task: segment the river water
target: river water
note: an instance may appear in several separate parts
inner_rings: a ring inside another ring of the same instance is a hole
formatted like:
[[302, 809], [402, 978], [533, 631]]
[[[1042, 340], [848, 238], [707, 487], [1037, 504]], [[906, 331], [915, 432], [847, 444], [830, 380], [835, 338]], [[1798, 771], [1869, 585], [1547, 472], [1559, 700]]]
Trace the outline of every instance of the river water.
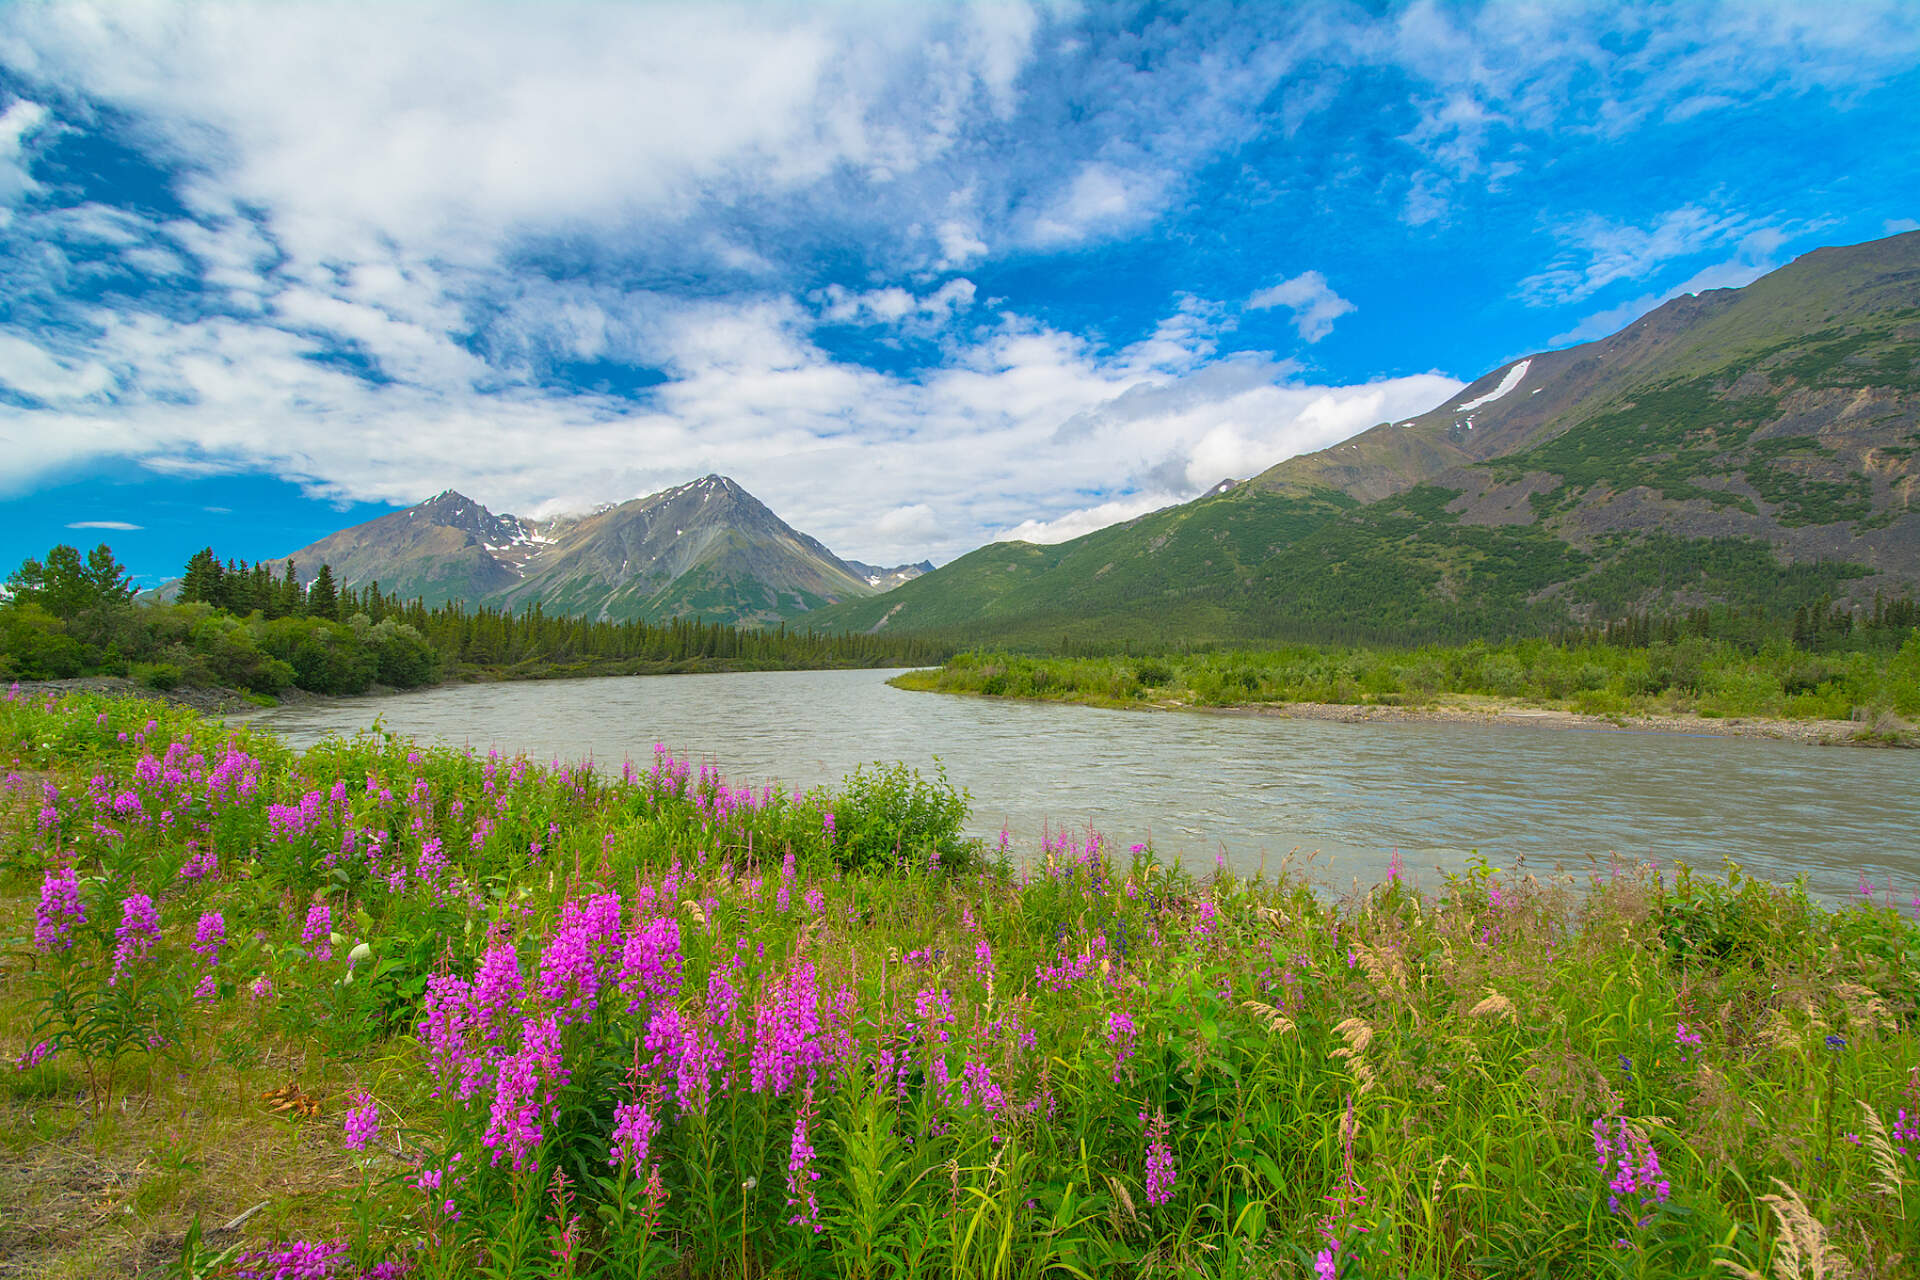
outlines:
[[1920, 887], [1920, 752], [1832, 748], [1692, 735], [1500, 725], [1323, 722], [1270, 717], [1126, 711], [903, 692], [885, 684], [889, 671], [829, 671], [582, 679], [445, 687], [417, 693], [284, 706], [248, 718], [299, 748], [373, 723], [420, 741], [549, 760], [650, 763], [655, 742], [683, 757], [716, 764], [732, 784], [833, 785], [860, 763], [904, 761], [929, 773], [937, 759], [971, 796], [974, 832], [995, 839], [1007, 829], [1017, 856], [1034, 851], [1044, 831], [1098, 829], [1113, 847], [1148, 841], [1163, 856], [1202, 870], [1221, 859], [1235, 871], [1277, 870], [1288, 856], [1329, 888], [1382, 880], [1396, 851], [1410, 877], [1429, 886], [1477, 852], [1497, 867], [1585, 874], [1617, 858], [1718, 869], [1727, 857], [1770, 879], [1807, 875], [1811, 889], [1836, 900], [1856, 894], [1862, 878], [1905, 901]]

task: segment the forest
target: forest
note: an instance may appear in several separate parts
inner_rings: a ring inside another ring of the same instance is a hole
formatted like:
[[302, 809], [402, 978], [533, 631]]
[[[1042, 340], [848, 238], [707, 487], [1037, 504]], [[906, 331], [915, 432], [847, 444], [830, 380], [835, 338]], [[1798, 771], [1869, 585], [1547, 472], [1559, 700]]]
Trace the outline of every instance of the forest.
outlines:
[[320, 694], [360, 693], [378, 684], [404, 690], [452, 679], [535, 678], [603, 674], [913, 665], [944, 660], [950, 650], [920, 639], [729, 627], [689, 617], [659, 624], [550, 617], [536, 603], [519, 612], [451, 603], [432, 608], [382, 592], [377, 581], [358, 588], [336, 584], [328, 565], [303, 585], [295, 565], [220, 561], [206, 548], [191, 557], [171, 603], [137, 595], [123, 566], [104, 543], [85, 555], [64, 544], [22, 564], [6, 581], [0, 612], [0, 680], [46, 680], [96, 675], [127, 676], [154, 690], [215, 685], [271, 697], [291, 687]]

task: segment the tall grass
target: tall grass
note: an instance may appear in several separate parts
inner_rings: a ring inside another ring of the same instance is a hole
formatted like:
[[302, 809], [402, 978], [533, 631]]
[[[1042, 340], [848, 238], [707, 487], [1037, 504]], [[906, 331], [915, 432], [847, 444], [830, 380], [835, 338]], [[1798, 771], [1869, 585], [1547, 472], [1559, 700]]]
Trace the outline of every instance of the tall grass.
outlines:
[[[1841, 1258], [1862, 1275], [1902, 1275], [1920, 1253], [1920, 1085], [1915, 1030], [1920, 931], [1885, 894], [1837, 910], [1748, 876], [1608, 866], [1577, 885], [1510, 876], [1483, 864], [1424, 892], [1397, 880], [1335, 902], [1298, 880], [1197, 879], [1090, 833], [1052, 840], [1031, 867], [952, 843], [964, 810], [942, 783], [883, 768], [808, 795], [736, 790], [662, 751], [621, 773], [423, 749], [387, 736], [330, 742], [303, 754], [154, 705], [75, 698], [0, 704], [9, 956], [0, 993], [0, 1044], [20, 1065], [6, 1075], [8, 1142], [24, 1150], [58, 1117], [67, 1141], [108, 1141], [156, 1097], [189, 1121], [172, 1161], [151, 1160], [176, 1274], [503, 1276], [1276, 1276], [1709, 1275], [1721, 1264], [1775, 1275]], [[242, 1142], [245, 1130], [190, 1119], [232, 1113], [249, 1046], [300, 1050], [301, 1078], [239, 1110], [256, 1127], [297, 1125], [324, 1164], [303, 1217], [262, 1216], [251, 1232], [186, 1231], [194, 1137]]]
[[1500, 699], [1597, 715], [1664, 714], [1822, 719], [1920, 715], [1920, 632], [1896, 649], [1810, 653], [1781, 640], [1751, 652], [1725, 641], [1693, 638], [1641, 647], [1560, 643], [1543, 639], [1406, 649], [1293, 647], [1268, 651], [1228, 651], [1154, 657], [1047, 658], [978, 651], [962, 652], [935, 673], [912, 673], [895, 681], [912, 688], [1125, 706], [1173, 701], [1205, 706], [1297, 702], [1422, 706], [1459, 697]]

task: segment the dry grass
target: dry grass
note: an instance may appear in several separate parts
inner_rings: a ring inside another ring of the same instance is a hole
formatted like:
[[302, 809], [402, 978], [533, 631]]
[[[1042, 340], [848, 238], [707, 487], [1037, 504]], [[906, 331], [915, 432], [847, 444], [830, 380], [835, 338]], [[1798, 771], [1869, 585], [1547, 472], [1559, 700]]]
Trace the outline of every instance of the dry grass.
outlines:
[[[188, 1074], [153, 1081], [151, 1091], [121, 1098], [96, 1117], [84, 1103], [73, 1077], [57, 1076], [59, 1092], [31, 1091], [14, 1079], [0, 1084], [0, 1198], [0, 1277], [88, 1280], [155, 1273], [176, 1259], [185, 1233], [197, 1215], [215, 1246], [245, 1237], [261, 1241], [339, 1228], [346, 1193], [359, 1187], [359, 1174], [341, 1145], [337, 1104], [312, 1119], [273, 1114], [259, 1095], [285, 1080], [309, 1055], [282, 1050], [243, 1070], [213, 1061]], [[262, 1202], [266, 1206], [239, 1231], [223, 1238], [219, 1226]], [[316, 1076], [305, 1087], [327, 1097], [326, 1081]]]

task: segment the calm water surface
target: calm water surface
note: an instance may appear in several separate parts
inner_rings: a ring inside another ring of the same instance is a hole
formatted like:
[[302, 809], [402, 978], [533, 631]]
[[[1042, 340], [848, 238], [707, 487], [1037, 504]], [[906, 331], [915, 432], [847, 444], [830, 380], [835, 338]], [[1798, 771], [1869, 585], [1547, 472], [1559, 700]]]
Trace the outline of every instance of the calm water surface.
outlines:
[[970, 791], [976, 834], [1010, 831], [1017, 851], [1032, 851], [1044, 830], [1095, 828], [1119, 847], [1149, 839], [1160, 853], [1196, 866], [1222, 857], [1235, 870], [1276, 869], [1289, 854], [1330, 885], [1380, 880], [1396, 848], [1415, 877], [1432, 884], [1434, 867], [1458, 867], [1476, 850], [1498, 866], [1583, 872], [1612, 858], [1684, 861], [1715, 870], [1726, 857], [1773, 879], [1806, 873], [1814, 890], [1839, 898], [1855, 893], [1862, 876], [1911, 897], [1920, 885], [1920, 752], [1827, 748], [1702, 736], [1498, 725], [1344, 724], [1277, 718], [1115, 711], [903, 692], [886, 686], [887, 671], [834, 671], [614, 678], [447, 687], [414, 694], [274, 708], [251, 719], [298, 747], [381, 724], [423, 742], [617, 767], [626, 759], [647, 764], [658, 741], [680, 756], [717, 764], [730, 782], [780, 783], [792, 790], [836, 782], [860, 763], [905, 761], [928, 772], [938, 757], [953, 783]]

